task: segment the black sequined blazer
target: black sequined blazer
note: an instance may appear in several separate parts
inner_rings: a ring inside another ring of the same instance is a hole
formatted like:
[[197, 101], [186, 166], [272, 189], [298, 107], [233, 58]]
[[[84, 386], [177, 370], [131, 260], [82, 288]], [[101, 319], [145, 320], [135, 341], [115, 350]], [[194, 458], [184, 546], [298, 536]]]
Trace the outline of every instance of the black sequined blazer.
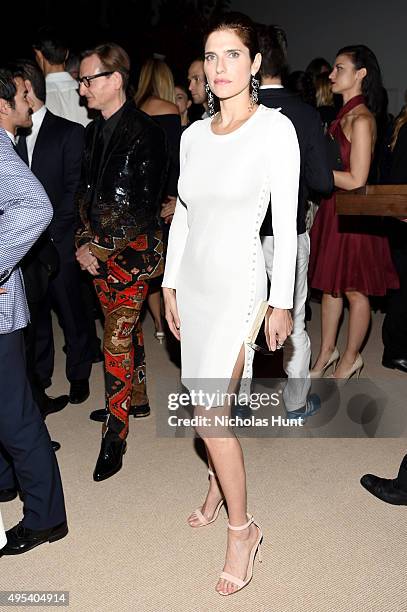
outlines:
[[[103, 119], [97, 119], [87, 126], [85, 134], [85, 144], [80, 185], [76, 197], [76, 203], [79, 214], [79, 220], [76, 236], [77, 247], [90, 242], [90, 248], [96, 257], [103, 261], [123, 250], [127, 245], [136, 241], [140, 235], [153, 236], [159, 229], [159, 214], [162, 202], [162, 190], [165, 185], [169, 156], [164, 132], [149, 116], [138, 110], [132, 101], [127, 101], [117, 125], [114, 130], [102, 159], [103, 141], [100, 137], [100, 123]], [[90, 217], [91, 204], [93, 208], [92, 221]]]

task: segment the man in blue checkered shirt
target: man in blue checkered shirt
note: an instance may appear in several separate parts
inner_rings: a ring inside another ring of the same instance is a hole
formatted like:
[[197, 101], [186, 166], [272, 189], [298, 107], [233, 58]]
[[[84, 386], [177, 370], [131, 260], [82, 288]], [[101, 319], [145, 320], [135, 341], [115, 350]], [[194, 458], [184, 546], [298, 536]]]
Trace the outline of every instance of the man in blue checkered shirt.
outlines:
[[28, 322], [29, 315], [19, 263], [51, 221], [52, 208], [44, 189], [14, 150], [16, 127], [31, 127], [31, 117], [24, 80], [20, 77], [13, 78], [11, 71], [0, 68], [0, 398], [0, 502], [8, 501], [17, 496], [17, 480], [24, 503], [24, 516], [20, 523], [6, 532], [7, 542], [0, 555], [21, 554], [45, 542], [53, 542], [65, 536], [68, 532], [61, 480], [57, 463], [49, 435], [39, 411], [33, 400], [26, 373], [23, 331]]

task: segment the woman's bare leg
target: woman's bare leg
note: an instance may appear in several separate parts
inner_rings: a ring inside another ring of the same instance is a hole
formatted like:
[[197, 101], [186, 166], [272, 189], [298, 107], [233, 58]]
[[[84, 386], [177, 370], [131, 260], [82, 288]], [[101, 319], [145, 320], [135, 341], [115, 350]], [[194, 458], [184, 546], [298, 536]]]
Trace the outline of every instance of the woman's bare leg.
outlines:
[[345, 377], [347, 372], [351, 369], [356, 359], [362, 345], [366, 337], [369, 328], [371, 317], [370, 303], [368, 297], [360, 292], [352, 291], [345, 294], [349, 302], [349, 318], [347, 343], [345, 351], [341, 357], [340, 361], [334, 375], [335, 377], [340, 378]]
[[321, 310], [321, 344], [319, 353], [312, 370], [322, 370], [329, 359], [335, 347], [339, 323], [343, 310], [343, 298], [339, 297], [335, 297], [324, 292], [322, 299]]
[[[224, 437], [210, 436], [202, 428], [199, 432], [204, 441], [228, 507], [229, 523], [234, 526], [239, 526], [247, 522], [247, 506], [246, 477], [242, 449], [239, 441], [229, 429], [228, 435]], [[241, 531], [234, 531], [228, 530], [228, 539], [224, 571], [245, 580], [250, 553], [258, 536], [258, 528], [253, 524]], [[244, 361], [244, 348], [242, 347], [231, 378], [236, 382], [241, 378]], [[238, 588], [235, 584], [220, 578], [216, 587], [217, 591], [232, 593]], [[212, 410], [212, 414], [230, 414], [230, 405], [222, 408], [216, 408]], [[228, 390], [231, 394], [234, 390], [235, 385]]]
[[149, 294], [147, 299], [148, 307], [150, 311], [153, 318], [156, 332], [163, 332], [162, 314], [161, 307], [161, 290], [157, 290]]
[[[220, 500], [224, 497], [219, 485], [214, 466], [207, 446], [205, 446], [208, 462], [208, 466], [211, 471], [215, 473], [215, 476], [209, 476], [209, 489], [205, 500], [200, 510], [202, 514], [206, 517], [208, 521], [212, 519], [216, 508]], [[191, 527], [198, 527], [201, 525], [201, 521], [194, 512], [186, 519]]]

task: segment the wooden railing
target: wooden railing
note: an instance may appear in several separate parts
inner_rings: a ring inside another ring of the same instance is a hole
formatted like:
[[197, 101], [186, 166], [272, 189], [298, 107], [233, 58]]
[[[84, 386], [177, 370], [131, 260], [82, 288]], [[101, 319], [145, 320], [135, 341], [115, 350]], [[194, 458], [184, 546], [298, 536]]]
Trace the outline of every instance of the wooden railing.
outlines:
[[336, 210], [337, 214], [350, 215], [388, 216], [407, 218], [407, 185], [367, 185], [361, 188], [349, 191], [343, 191], [341, 190], [336, 193]]

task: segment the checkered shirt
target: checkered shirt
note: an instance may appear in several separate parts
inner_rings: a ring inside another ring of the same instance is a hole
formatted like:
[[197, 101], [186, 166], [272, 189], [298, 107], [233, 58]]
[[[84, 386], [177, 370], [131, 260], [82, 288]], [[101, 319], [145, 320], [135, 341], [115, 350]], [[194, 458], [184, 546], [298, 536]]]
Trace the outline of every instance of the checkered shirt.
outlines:
[[52, 218], [52, 206], [42, 186], [16, 152], [9, 137], [4, 129], [0, 127], [0, 288], [7, 292], [0, 294], [0, 334], [6, 334], [25, 327], [29, 320], [29, 313], [24, 288], [23, 280], [19, 264], [24, 256], [49, 224]]

